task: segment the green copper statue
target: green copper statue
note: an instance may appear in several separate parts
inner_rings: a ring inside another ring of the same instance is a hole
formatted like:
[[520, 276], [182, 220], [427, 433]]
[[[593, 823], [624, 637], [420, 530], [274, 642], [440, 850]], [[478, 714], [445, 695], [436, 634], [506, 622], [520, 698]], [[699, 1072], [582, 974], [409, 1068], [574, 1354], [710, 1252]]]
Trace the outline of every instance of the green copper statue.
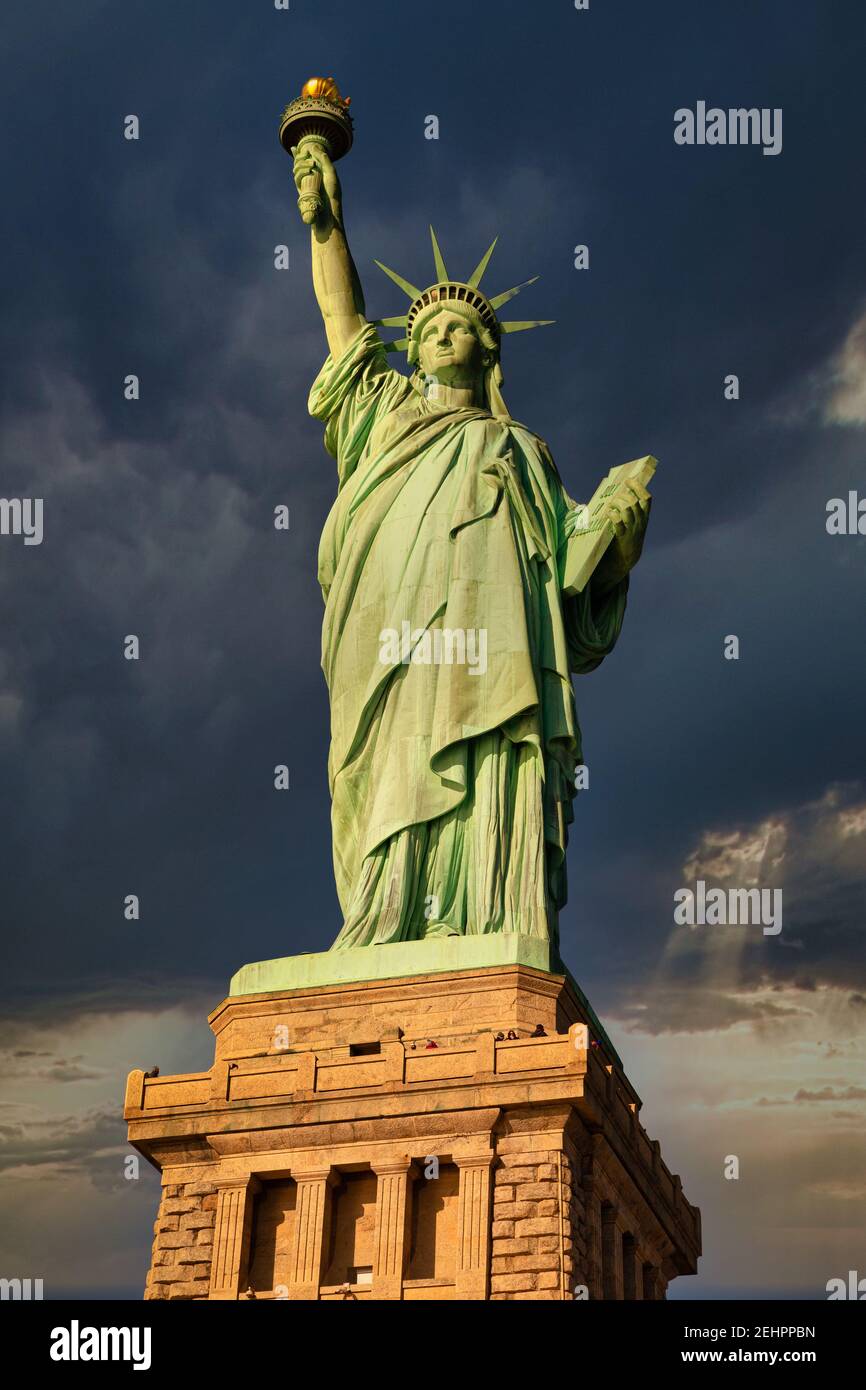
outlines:
[[[488, 299], [478, 288], [493, 247], [465, 282], [450, 279], [434, 235], [436, 283], [424, 292], [382, 266], [412, 300], [407, 315], [370, 323], [344, 229], [340, 184], [325, 140], [304, 136], [291, 149], [302, 214], [311, 226], [313, 282], [330, 352], [310, 392], [309, 412], [325, 424], [325, 445], [338, 464], [338, 493], [320, 541], [319, 577], [325, 601], [322, 663], [330, 694], [332, 739], [329, 762], [336, 882], [345, 921], [332, 950], [441, 936], [513, 932], [557, 942], [558, 913], [566, 899], [565, 853], [581, 745], [570, 674], [593, 671], [616, 642], [624, 616], [629, 572], [640, 556], [651, 501], [644, 485], [634, 478], [609, 488], [595, 525], [606, 519], [612, 539], [582, 590], [566, 584], [570, 547], [585, 542], [585, 511], [568, 497], [544, 440], [511, 418], [501, 393], [501, 335], [536, 323], [500, 323], [495, 312], [517, 289]], [[411, 377], [390, 367], [377, 324], [406, 324], [406, 337], [390, 347], [406, 347]]]

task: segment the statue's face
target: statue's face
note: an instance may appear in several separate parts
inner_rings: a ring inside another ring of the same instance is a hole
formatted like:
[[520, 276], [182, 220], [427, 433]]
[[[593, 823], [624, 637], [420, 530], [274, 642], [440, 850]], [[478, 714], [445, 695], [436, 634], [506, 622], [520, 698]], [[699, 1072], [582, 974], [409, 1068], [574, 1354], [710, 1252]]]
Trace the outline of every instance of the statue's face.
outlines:
[[420, 367], [424, 373], [447, 385], [466, 386], [473, 385], [481, 373], [483, 348], [471, 323], [463, 316], [445, 308], [428, 319], [421, 330], [418, 349]]

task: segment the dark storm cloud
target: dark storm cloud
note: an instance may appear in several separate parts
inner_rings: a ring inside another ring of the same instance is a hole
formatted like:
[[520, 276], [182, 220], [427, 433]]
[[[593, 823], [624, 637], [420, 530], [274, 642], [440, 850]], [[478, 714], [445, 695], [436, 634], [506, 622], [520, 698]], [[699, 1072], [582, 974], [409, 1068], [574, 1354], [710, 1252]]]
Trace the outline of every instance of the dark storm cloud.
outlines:
[[[44, 1167], [69, 1173], [77, 1169], [91, 1177], [104, 1167], [105, 1150], [112, 1149], [120, 1153], [124, 1140], [124, 1129], [115, 1110], [107, 1105], [61, 1116], [28, 1118], [7, 1126], [0, 1140], [0, 1171], [22, 1167], [37, 1168]], [[110, 1159], [110, 1164], [122, 1179], [121, 1165], [115, 1153]]]
[[[760, 926], [675, 926], [672, 896], [664, 916], [666, 949], [649, 989], [638, 979], [627, 986], [620, 1001], [623, 1015], [639, 1032], [708, 1032], [748, 1022], [763, 1030], [799, 1012], [801, 1004], [792, 1004], [792, 990], [805, 996], [805, 1007], [820, 1007], [820, 992], [831, 988], [842, 995], [866, 978], [863, 950], [862, 906], [866, 892], [866, 803], [859, 783], [832, 786], [816, 802], [772, 813], [760, 822], [730, 822], [722, 830], [706, 829], [677, 873], [676, 884], [693, 887], [698, 879], [713, 887], [747, 889], [761, 884], [782, 891], [783, 925], [781, 934], [766, 936]], [[857, 1009], [857, 994], [847, 996], [847, 1007]]]
[[[746, 1023], [753, 1024], [778, 1022], [796, 1017], [798, 1011], [789, 1005], [753, 995], [747, 990], [730, 993], [702, 986], [693, 981], [700, 971], [694, 966], [685, 970], [686, 979], [682, 985], [653, 986], [651, 1004], [623, 1001], [622, 1016], [638, 1031], [649, 1034], [714, 1032]], [[636, 990], [635, 995], [642, 998], [643, 991]]]
[[[122, 1020], [125, 1015], [139, 1013], [159, 1013], [177, 1007], [195, 1012], [204, 1020], [213, 1006], [215, 990], [222, 982], [204, 977], [188, 976], [169, 978], [163, 972], [151, 974], [143, 972], [136, 975], [119, 975], [112, 979], [81, 979], [71, 975], [62, 980], [46, 981], [36, 989], [25, 990], [4, 1005], [3, 1017], [0, 1021], [0, 1046], [9, 1046], [22, 1031], [63, 1029], [77, 1022], [109, 1016]], [[54, 1055], [50, 1050], [30, 1051], [25, 1049], [20, 1056], [47, 1058]]]
[[850, 1086], [838, 1092], [831, 1087], [825, 1087], [819, 1092], [814, 1092], [804, 1089], [799, 1090], [794, 1097], [794, 1102], [813, 1102], [866, 1100], [866, 1088], [853, 1086]]
[[[83, 1056], [57, 1057], [45, 1064], [24, 1066], [20, 1064], [22, 1059], [34, 1058], [39, 1054], [25, 1050], [13, 1050], [4, 1057], [0, 1052], [0, 1064], [5, 1082], [30, 1079], [34, 1081], [43, 1080], [73, 1083], [81, 1081], [101, 1080], [105, 1074], [102, 1070], [82, 1065]], [[46, 1052], [41, 1056], [52, 1057], [52, 1053]]]

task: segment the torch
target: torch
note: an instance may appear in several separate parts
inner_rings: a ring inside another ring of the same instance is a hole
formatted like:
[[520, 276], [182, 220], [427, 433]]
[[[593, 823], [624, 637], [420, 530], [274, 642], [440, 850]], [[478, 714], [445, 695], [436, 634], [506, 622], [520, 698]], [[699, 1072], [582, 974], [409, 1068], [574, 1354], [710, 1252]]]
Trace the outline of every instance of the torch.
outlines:
[[[292, 147], [300, 148], [303, 143], [316, 143], [322, 146], [334, 162], [348, 152], [353, 142], [353, 124], [348, 108], [351, 99], [342, 97], [333, 78], [317, 78], [310, 78], [304, 85], [300, 96], [288, 104], [281, 117], [279, 131], [280, 142], [286, 151], [291, 153]], [[302, 219], [307, 224], [313, 223], [322, 210], [321, 187], [321, 171], [312, 168], [300, 181], [298, 204]]]

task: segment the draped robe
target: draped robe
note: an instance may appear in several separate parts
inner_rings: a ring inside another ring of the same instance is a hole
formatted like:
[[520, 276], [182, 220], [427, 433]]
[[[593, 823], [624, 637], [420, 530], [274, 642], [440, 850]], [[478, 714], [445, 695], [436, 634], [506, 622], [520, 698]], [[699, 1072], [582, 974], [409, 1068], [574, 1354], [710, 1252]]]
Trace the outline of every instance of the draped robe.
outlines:
[[[334, 949], [443, 935], [512, 931], [557, 941], [557, 918], [566, 896], [565, 851], [581, 742], [570, 675], [596, 668], [618, 638], [626, 603], [627, 579], [598, 600], [590, 585], [577, 597], [562, 595], [561, 578], [576, 513], [545, 443], [522, 425], [477, 407], [444, 406], [421, 396], [407, 377], [389, 366], [378, 331], [367, 323], [336, 360], [329, 355], [310, 392], [309, 413], [326, 423], [325, 444], [338, 463], [339, 490], [319, 543], [319, 578], [325, 602], [321, 659], [331, 701], [330, 783], [335, 874], [344, 921]], [[429, 660], [433, 633], [469, 633], [476, 668], [443, 642], [438, 663]], [[486, 664], [478, 660], [482, 631], [486, 641]], [[401, 635], [399, 648], [383, 639], [389, 633]]]

